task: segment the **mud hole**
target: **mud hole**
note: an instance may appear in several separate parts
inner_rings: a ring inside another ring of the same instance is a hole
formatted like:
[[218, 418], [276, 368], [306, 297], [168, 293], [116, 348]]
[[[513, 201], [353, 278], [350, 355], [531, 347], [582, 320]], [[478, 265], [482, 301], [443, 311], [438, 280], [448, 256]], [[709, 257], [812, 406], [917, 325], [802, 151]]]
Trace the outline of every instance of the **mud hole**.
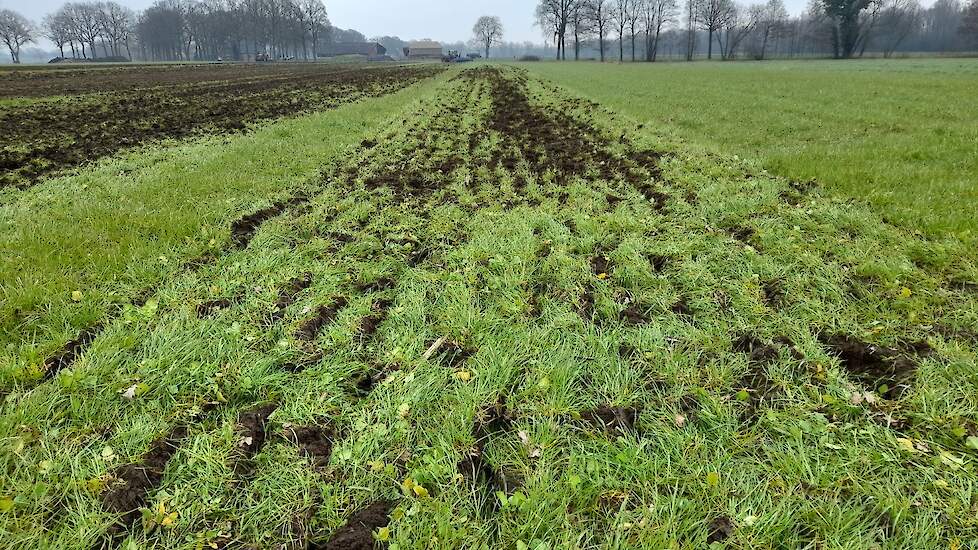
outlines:
[[280, 201], [268, 207], [242, 217], [231, 224], [231, 240], [233, 245], [240, 250], [246, 248], [263, 223], [282, 214], [290, 208], [298, 206], [308, 201], [308, 197], [298, 196], [286, 200]]
[[384, 299], [374, 302], [371, 307], [371, 313], [363, 318], [360, 323], [359, 332], [363, 338], [368, 339], [372, 337], [376, 333], [387, 316], [389, 308], [393, 305], [393, 301]]
[[53, 378], [62, 370], [71, 366], [85, 351], [102, 331], [104, 326], [98, 325], [81, 331], [77, 338], [68, 342], [55, 354], [47, 358], [44, 362], [44, 379], [48, 380]]
[[469, 484], [484, 513], [491, 514], [497, 512], [500, 504], [495, 495], [499, 490], [510, 496], [522, 487], [522, 480], [518, 474], [505, 468], [494, 468], [485, 456], [485, 449], [490, 440], [503, 435], [511, 430], [514, 419], [506, 404], [506, 398], [502, 394], [494, 403], [485, 407], [476, 414], [471, 433], [475, 442], [456, 466], [458, 472]]
[[333, 431], [325, 425], [295, 426], [284, 426], [283, 433], [286, 439], [298, 448], [300, 454], [310, 459], [314, 467], [319, 468], [325, 467], [329, 462], [333, 447]]
[[299, 293], [309, 288], [313, 282], [312, 273], [305, 273], [300, 276], [290, 279], [284, 288], [280, 290], [268, 320], [272, 323], [280, 321], [284, 318], [286, 310], [294, 303]]
[[140, 509], [147, 505], [149, 493], [159, 487], [162, 482], [166, 465], [176, 452], [180, 445], [187, 436], [187, 428], [182, 426], [173, 429], [168, 435], [153, 442], [146, 454], [144, 454], [140, 462], [120, 466], [110, 473], [113, 482], [101, 496], [102, 508], [107, 512], [120, 515], [119, 519], [109, 530], [109, 535], [118, 535], [135, 525], [141, 516]]
[[580, 421], [610, 435], [621, 435], [637, 432], [637, 426], [640, 413], [640, 409], [633, 407], [615, 407], [607, 405], [602, 405], [597, 408], [580, 412]]
[[343, 526], [333, 533], [329, 539], [323, 542], [312, 541], [308, 547], [313, 550], [372, 550], [376, 548], [373, 536], [373, 532], [388, 525], [390, 521], [390, 515], [396, 503], [390, 501], [377, 501], [354, 513]]
[[301, 341], [306, 342], [310, 342], [314, 341], [324, 328], [332, 323], [337, 317], [339, 313], [348, 303], [347, 299], [343, 297], [339, 297], [333, 303], [328, 306], [319, 306], [312, 317], [302, 322], [296, 332], [296, 338]]
[[266, 442], [268, 437], [267, 427], [270, 415], [276, 410], [277, 404], [268, 404], [241, 413], [238, 418], [236, 427], [238, 456], [234, 460], [233, 469], [238, 480], [248, 480], [254, 477], [256, 471], [252, 460], [260, 451]]
[[830, 352], [838, 358], [842, 366], [853, 379], [869, 391], [877, 392], [886, 399], [899, 399], [911, 388], [918, 365], [919, 358], [931, 355], [933, 351], [926, 342], [920, 342], [902, 350], [882, 347], [862, 342], [848, 335], [837, 334], [835, 335], [822, 335], [820, 339]]

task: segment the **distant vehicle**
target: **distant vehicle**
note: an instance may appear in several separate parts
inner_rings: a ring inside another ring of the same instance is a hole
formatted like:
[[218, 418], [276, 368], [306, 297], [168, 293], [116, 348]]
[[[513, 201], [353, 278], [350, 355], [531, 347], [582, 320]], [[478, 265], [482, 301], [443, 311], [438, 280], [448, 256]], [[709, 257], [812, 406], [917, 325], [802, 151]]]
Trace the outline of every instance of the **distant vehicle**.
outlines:
[[258, 62], [267, 62], [271, 61], [269, 54], [265, 53], [257, 53], [255, 56], [255, 61]]
[[442, 56], [442, 61], [446, 63], [461, 63], [470, 62], [473, 60], [469, 57], [464, 57], [460, 55], [459, 51], [455, 50], [449, 50], [446, 55]]

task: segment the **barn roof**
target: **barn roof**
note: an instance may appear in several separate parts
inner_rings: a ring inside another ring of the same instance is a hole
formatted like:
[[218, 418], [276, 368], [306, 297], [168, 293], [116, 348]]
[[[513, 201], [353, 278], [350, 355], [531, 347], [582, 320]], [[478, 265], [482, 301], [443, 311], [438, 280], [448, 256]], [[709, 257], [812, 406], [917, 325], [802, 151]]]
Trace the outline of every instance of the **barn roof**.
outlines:
[[423, 39], [425, 40], [411, 41], [407, 46], [412, 49], [438, 49], [442, 48], [441, 43], [428, 39]]

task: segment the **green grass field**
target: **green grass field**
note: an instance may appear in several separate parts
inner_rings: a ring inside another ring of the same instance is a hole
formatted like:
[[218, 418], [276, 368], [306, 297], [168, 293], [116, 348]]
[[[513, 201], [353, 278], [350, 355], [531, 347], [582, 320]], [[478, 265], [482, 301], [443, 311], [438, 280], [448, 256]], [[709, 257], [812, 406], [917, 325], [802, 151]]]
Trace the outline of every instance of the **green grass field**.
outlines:
[[923, 59], [919, 60], [780, 61], [757, 63], [564, 64], [548, 63], [532, 65], [533, 72], [643, 122], [653, 130], [705, 149], [758, 160], [765, 169], [782, 176], [803, 180], [815, 178], [840, 196], [868, 199], [891, 220], [938, 237], [953, 233], [978, 244], [978, 79], [978, 59]]
[[[629, 102], [599, 76], [683, 68], [476, 64], [444, 73], [389, 95], [252, 128], [250, 133], [149, 146], [3, 196], [0, 218], [5, 329], [0, 392], [0, 548], [503, 548], [507, 549], [756, 548], [971, 548], [978, 539], [978, 272], [964, 221], [937, 225], [924, 205], [866, 199], [838, 182], [780, 172], [763, 153], [731, 152]], [[834, 78], [831, 66], [818, 62], [807, 78]], [[681, 116], [702, 121], [703, 111], [687, 104]], [[971, 157], [935, 161], [949, 171]], [[15, 318], [15, 300], [33, 313]], [[621, 89], [639, 80], [622, 76]]]

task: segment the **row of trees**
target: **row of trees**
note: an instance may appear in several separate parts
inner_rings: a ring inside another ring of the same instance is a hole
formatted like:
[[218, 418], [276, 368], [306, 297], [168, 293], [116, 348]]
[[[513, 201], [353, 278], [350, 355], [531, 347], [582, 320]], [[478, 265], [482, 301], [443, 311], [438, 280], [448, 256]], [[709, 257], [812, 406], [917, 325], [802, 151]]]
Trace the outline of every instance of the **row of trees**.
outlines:
[[208, 60], [225, 56], [237, 58], [244, 54], [277, 56], [314, 57], [317, 43], [328, 38], [332, 29], [322, 0], [160, 0], [139, 14], [113, 1], [68, 3], [49, 15], [37, 26], [10, 10], [0, 11], [0, 37], [9, 48], [13, 62], [19, 62], [19, 51], [24, 44], [44, 38], [53, 43], [63, 57], [93, 59], [112, 57], [132, 58], [135, 50], [145, 60]]
[[536, 10], [537, 23], [555, 46], [557, 59], [568, 59], [568, 43], [573, 49], [573, 58], [579, 59], [584, 48], [595, 48], [602, 61], [610, 56], [608, 47], [617, 44], [617, 58], [624, 62], [627, 51], [632, 60], [655, 61], [666, 44], [671, 53], [677, 51], [690, 60], [701, 52], [711, 59], [717, 51], [723, 60], [744, 56], [763, 59], [774, 51], [779, 55], [831, 55], [837, 58], [860, 56], [869, 51], [890, 55], [898, 50], [937, 51], [978, 50], [978, 0], [965, 7], [957, 0], [937, 0], [933, 6], [925, 9], [917, 0], [812, 0], [807, 12], [797, 17], [790, 17], [782, 0], [766, 0], [762, 3], [747, 5], [731, 0], [653, 0], [539, 0]]

